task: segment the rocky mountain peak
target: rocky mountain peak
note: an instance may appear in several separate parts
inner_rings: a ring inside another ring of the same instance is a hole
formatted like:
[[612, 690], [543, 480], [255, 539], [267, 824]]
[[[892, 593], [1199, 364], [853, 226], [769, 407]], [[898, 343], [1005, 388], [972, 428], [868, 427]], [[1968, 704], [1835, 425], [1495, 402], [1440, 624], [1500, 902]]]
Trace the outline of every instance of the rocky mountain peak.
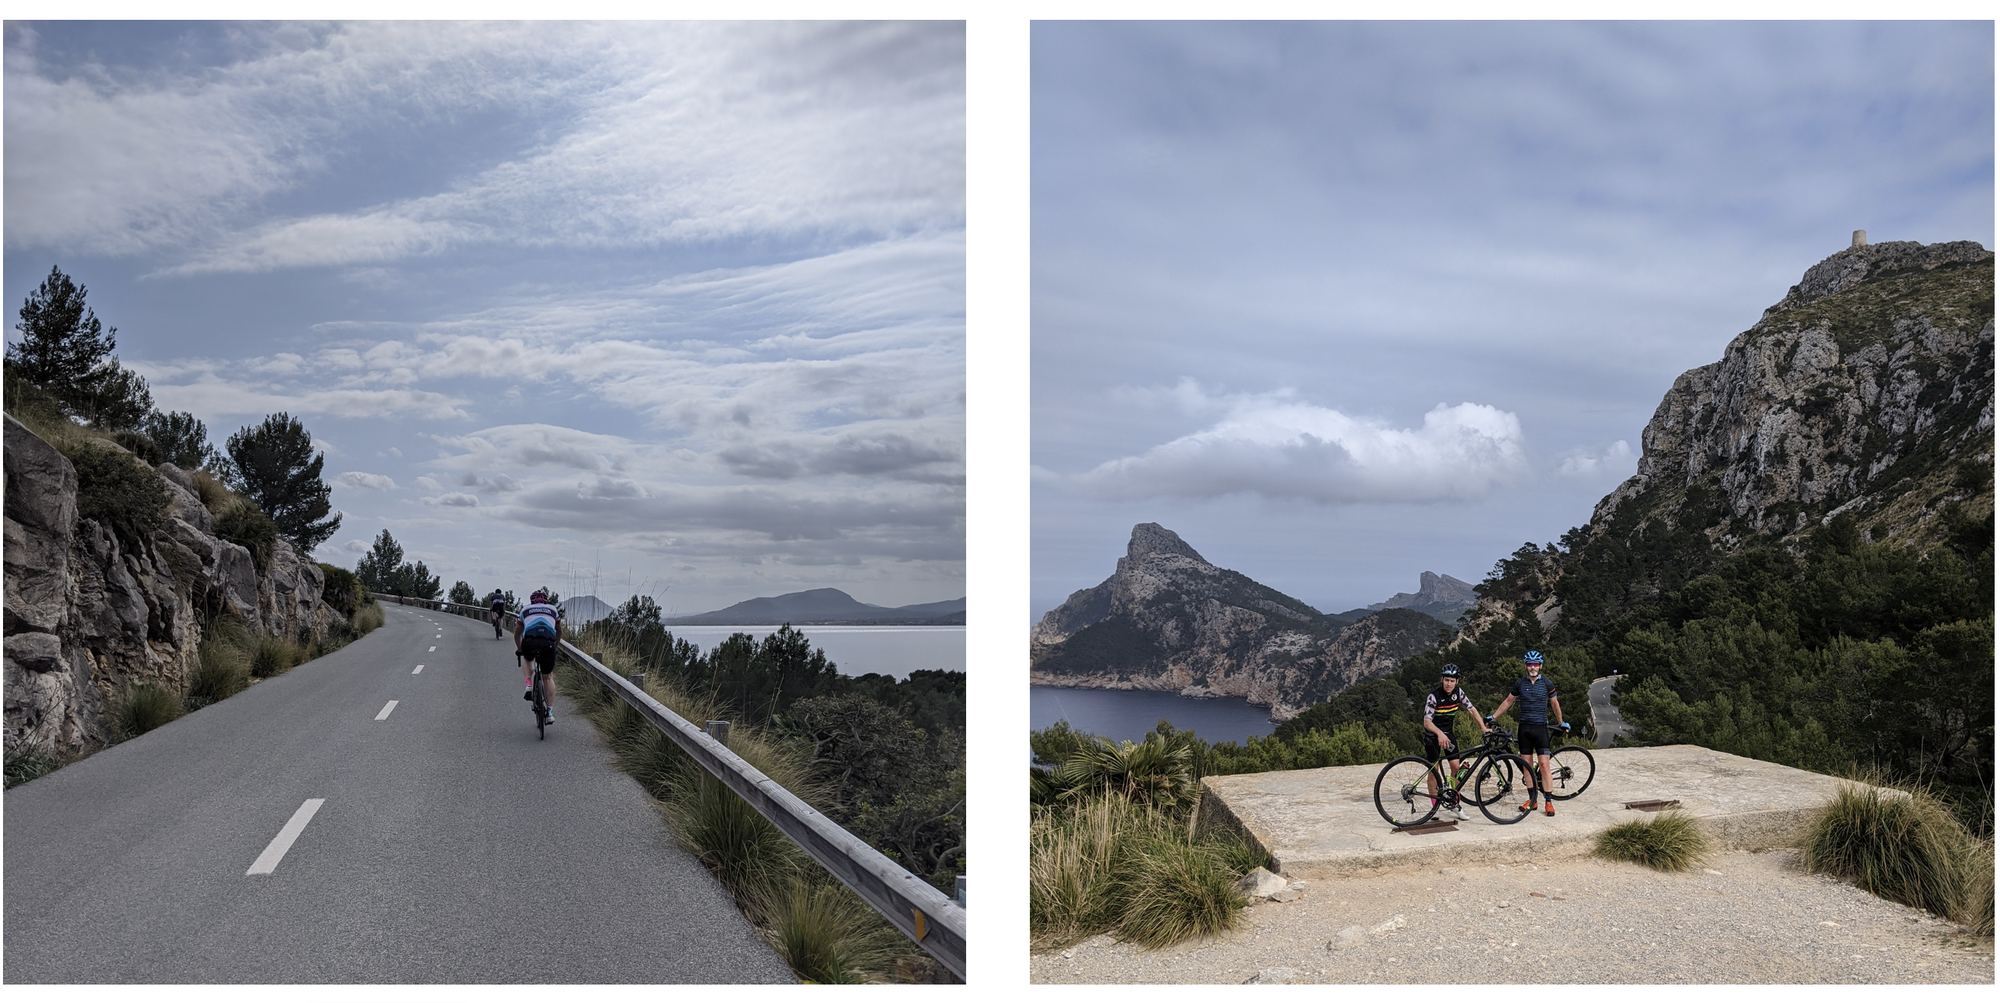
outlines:
[[1766, 310], [1765, 315], [1805, 305], [1871, 280], [1916, 271], [1930, 271], [1946, 265], [1978, 263], [1992, 254], [1976, 241], [1956, 241], [1927, 245], [1914, 241], [1892, 241], [1843, 249], [1810, 267], [1797, 285], [1793, 286], [1779, 303]]
[[1127, 558], [1135, 561], [1150, 554], [1163, 553], [1184, 556], [1203, 563], [1209, 563], [1174, 532], [1156, 523], [1147, 522], [1135, 525], [1128, 543]]

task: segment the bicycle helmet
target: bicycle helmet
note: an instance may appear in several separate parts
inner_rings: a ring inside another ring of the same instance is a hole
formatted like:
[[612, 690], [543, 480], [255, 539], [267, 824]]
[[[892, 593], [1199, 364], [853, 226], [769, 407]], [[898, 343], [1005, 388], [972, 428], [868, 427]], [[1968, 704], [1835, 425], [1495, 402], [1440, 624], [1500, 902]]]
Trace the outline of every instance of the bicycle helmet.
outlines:
[[1531, 664], [1542, 664], [1544, 660], [1542, 654], [1537, 650], [1529, 650], [1523, 658], [1524, 663]]
[[531, 593], [530, 600], [531, 603], [546, 603], [548, 599], [547, 592], [542, 589], [538, 589]]
[[1446, 663], [1441, 670], [1441, 676], [1446, 677], [1455, 678], [1460, 676], [1460, 670], [1458, 666], [1452, 663]]

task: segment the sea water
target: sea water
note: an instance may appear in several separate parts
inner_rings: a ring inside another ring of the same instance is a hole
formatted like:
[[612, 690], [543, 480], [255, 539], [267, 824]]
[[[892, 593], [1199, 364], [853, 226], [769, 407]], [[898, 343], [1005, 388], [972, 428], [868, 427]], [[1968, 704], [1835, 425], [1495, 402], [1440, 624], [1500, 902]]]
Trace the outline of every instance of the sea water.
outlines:
[[1043, 730], [1059, 720], [1067, 720], [1072, 728], [1112, 739], [1138, 741], [1162, 719], [1170, 721], [1177, 729], [1194, 731], [1198, 737], [1212, 742], [1227, 741], [1241, 742], [1248, 737], [1270, 735], [1277, 726], [1269, 720], [1269, 708], [1252, 705], [1242, 698], [1219, 697], [1201, 700], [1167, 692], [1031, 686], [1030, 716], [1032, 730]]
[[[967, 663], [964, 625], [804, 625], [793, 628], [806, 636], [812, 647], [822, 649], [842, 675], [858, 676], [873, 672], [902, 679], [915, 669], [934, 669], [963, 672]], [[746, 633], [759, 641], [779, 628], [772, 626], [705, 626], [684, 625], [667, 627], [674, 636], [698, 645], [705, 654], [734, 633]]]

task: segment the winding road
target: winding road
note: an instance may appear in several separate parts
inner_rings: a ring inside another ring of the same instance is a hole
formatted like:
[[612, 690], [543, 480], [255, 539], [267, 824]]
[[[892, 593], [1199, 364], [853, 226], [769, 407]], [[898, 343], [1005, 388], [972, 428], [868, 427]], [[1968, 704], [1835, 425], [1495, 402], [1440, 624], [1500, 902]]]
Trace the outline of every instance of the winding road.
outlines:
[[1589, 687], [1589, 699], [1593, 726], [1597, 734], [1595, 745], [1606, 749], [1612, 746], [1614, 737], [1631, 732], [1610, 699], [1613, 688], [1620, 677], [1614, 675], [1593, 680]]
[[796, 981], [711, 874], [675, 842], [638, 783], [613, 769], [597, 732], [558, 698], [556, 722], [539, 741], [513, 661], [511, 640], [495, 640], [489, 624], [431, 611], [385, 606], [387, 625], [344, 648], [186, 717], [4, 793], [4, 980], [10, 983], [736, 983]]

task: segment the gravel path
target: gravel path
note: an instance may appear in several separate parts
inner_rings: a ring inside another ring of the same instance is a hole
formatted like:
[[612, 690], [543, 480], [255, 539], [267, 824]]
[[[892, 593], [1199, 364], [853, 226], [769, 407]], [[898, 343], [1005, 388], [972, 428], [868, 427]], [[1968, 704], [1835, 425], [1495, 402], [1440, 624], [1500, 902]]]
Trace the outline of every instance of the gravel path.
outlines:
[[1036, 983], [1470, 983], [1694, 984], [1709, 983], [1994, 983], [1993, 938], [1967, 936], [1959, 927], [1828, 878], [1797, 871], [1794, 851], [1718, 854], [1697, 871], [1667, 876], [1636, 865], [1576, 857], [1541, 865], [1484, 865], [1387, 871], [1306, 883], [1295, 902], [1258, 902], [1247, 909], [1237, 931], [1151, 953], [1102, 935], [1063, 951], [1031, 956], [1031, 980]]

